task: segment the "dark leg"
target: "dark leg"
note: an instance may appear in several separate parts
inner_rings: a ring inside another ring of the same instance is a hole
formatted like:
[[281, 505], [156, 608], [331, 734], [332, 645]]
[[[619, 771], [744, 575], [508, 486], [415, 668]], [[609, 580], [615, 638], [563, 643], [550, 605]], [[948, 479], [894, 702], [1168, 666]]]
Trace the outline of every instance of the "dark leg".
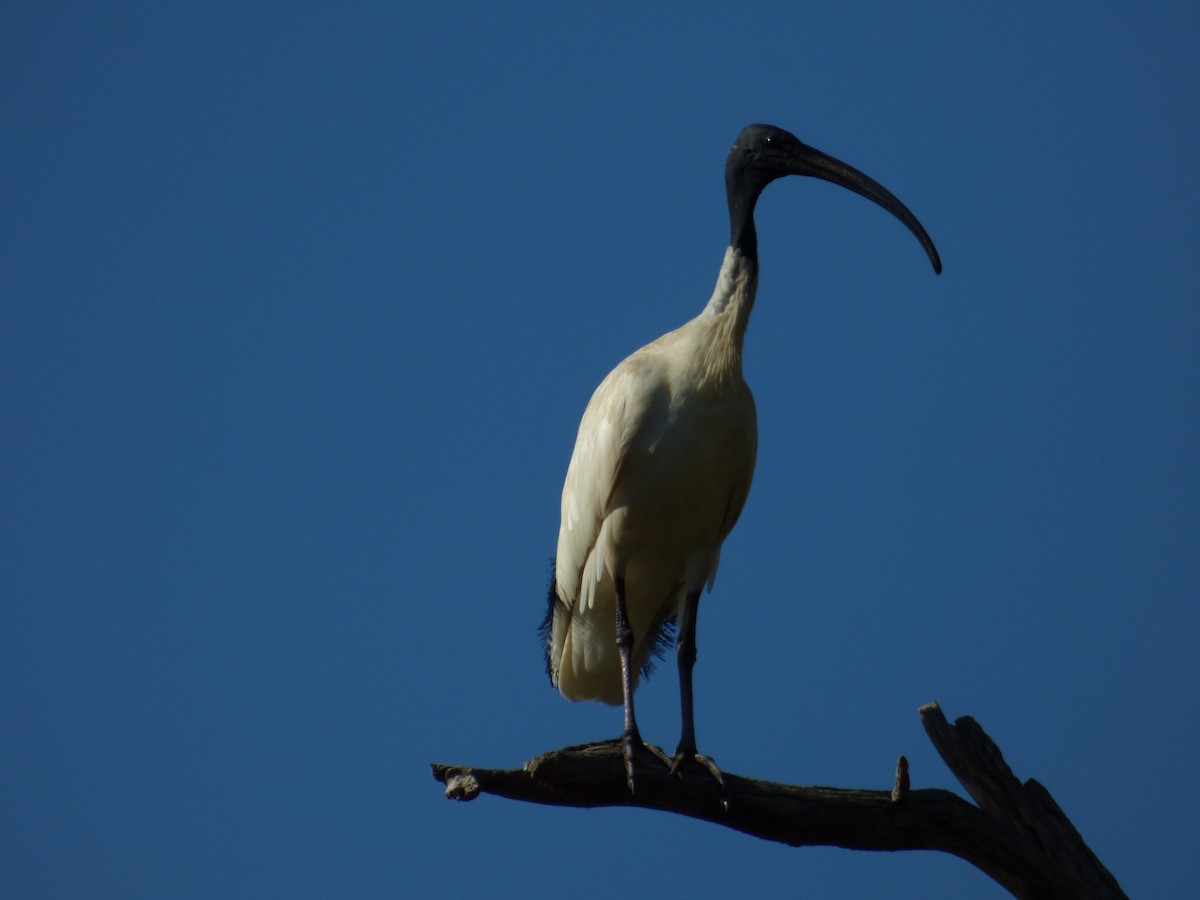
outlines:
[[677, 642], [677, 659], [680, 687], [682, 726], [681, 737], [671, 765], [672, 772], [676, 772], [682, 763], [692, 761], [702, 763], [724, 789], [724, 778], [712, 759], [697, 753], [694, 724], [693, 685], [692, 673], [696, 659], [696, 622], [700, 592], [698, 590], [687, 595], [679, 627], [679, 634]]
[[635, 717], [632, 675], [632, 652], [633, 636], [627, 613], [624, 578], [617, 577], [615, 581], [616, 605], [616, 641], [620, 658], [624, 712], [624, 724], [622, 736], [627, 774], [631, 790], [633, 786], [633, 772], [632, 761], [633, 745], [641, 745], [641, 741]]
[[633, 664], [632, 657], [633, 635], [627, 613], [624, 578], [616, 578], [614, 582], [616, 597], [616, 640], [620, 658], [624, 712], [624, 726], [621, 738], [628, 784], [632, 794], [634, 790], [634, 755], [653, 755], [669, 765], [662, 751], [644, 743], [640, 737], [635, 717], [633, 691]]
[[677, 642], [677, 660], [680, 688], [682, 727], [681, 738], [675, 754], [675, 767], [684, 759], [694, 758], [696, 754], [696, 743], [694, 725], [693, 684], [692, 674], [697, 655], [695, 637], [699, 595], [698, 591], [687, 595], [679, 627]]

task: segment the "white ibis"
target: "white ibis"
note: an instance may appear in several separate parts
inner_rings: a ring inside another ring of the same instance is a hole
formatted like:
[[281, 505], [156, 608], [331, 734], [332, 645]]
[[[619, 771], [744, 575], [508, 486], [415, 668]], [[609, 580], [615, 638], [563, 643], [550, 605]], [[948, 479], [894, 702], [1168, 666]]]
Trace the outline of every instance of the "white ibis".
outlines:
[[713, 762], [697, 754], [693, 718], [692, 671], [696, 655], [696, 617], [701, 590], [715, 580], [722, 543], [738, 519], [749, 492], [755, 463], [757, 439], [755, 403], [742, 375], [742, 341], [756, 293], [758, 262], [753, 212], [760, 193], [773, 180], [791, 174], [825, 179], [865, 196], [896, 216], [921, 242], [937, 274], [942, 268], [933, 242], [913, 214], [884, 187], [852, 167], [806, 145], [786, 131], [769, 125], [750, 125], [741, 132], [726, 159], [726, 179], [731, 235], [713, 294], [699, 316], [628, 356], [599, 384], [584, 411], [563, 488], [557, 551], [544, 630], [550, 679], [566, 698], [624, 705], [623, 751], [630, 790], [634, 789], [635, 756], [646, 754], [634, 713], [634, 688], [676, 623], [682, 731], [670, 768], [698, 760], [722, 781]]

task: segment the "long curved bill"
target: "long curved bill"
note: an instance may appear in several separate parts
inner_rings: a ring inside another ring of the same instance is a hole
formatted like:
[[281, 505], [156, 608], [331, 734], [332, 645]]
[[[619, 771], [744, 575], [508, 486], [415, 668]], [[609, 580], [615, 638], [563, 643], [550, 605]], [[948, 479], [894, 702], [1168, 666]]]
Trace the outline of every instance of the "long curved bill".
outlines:
[[914, 234], [925, 250], [936, 273], [940, 274], [942, 270], [940, 258], [930, 237], [918, 220], [904, 204], [883, 186], [855, 168], [814, 148], [802, 144], [800, 149], [791, 154], [787, 164], [789, 174], [815, 177], [844, 187], [871, 200], [893, 214]]

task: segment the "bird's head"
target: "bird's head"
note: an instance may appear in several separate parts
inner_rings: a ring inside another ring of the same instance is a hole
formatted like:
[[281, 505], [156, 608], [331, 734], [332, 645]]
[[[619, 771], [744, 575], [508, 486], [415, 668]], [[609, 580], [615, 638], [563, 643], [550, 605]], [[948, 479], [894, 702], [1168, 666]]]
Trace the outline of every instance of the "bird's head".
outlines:
[[771, 125], [755, 124], [743, 128], [730, 151], [726, 164], [726, 179], [734, 243], [749, 242], [749, 252], [754, 253], [753, 209], [760, 193], [770, 182], [788, 175], [810, 176], [832, 182], [870, 199], [897, 217], [920, 241], [937, 273], [941, 273], [941, 262], [932, 241], [914, 215], [886, 188], [856, 169], [802, 142], [789, 132]]

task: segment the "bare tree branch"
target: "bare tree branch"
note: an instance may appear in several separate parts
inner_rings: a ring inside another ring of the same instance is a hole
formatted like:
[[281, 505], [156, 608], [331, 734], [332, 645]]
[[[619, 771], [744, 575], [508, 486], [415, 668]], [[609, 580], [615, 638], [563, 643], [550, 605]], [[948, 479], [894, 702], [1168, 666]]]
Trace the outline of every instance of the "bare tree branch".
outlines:
[[672, 776], [664, 766], [639, 767], [635, 795], [627, 786], [620, 743], [613, 741], [562, 748], [534, 758], [519, 769], [489, 769], [433, 763], [433, 777], [446, 784], [446, 797], [468, 801], [483, 793], [550, 805], [574, 807], [633, 806], [686, 815], [791, 846], [827, 845], [860, 850], [935, 850], [950, 853], [972, 863], [1019, 898], [1125, 898], [1119, 886], [1089, 848], [1043, 786], [1032, 780], [1022, 785], [1014, 776], [996, 746], [975, 721], [966, 716], [950, 726], [936, 703], [919, 710], [926, 732], [943, 759], [979, 806], [943, 789], [910, 789], [907, 760], [900, 756], [891, 792], [784, 785], [725, 773], [724, 793], [708, 772], [697, 765]]

